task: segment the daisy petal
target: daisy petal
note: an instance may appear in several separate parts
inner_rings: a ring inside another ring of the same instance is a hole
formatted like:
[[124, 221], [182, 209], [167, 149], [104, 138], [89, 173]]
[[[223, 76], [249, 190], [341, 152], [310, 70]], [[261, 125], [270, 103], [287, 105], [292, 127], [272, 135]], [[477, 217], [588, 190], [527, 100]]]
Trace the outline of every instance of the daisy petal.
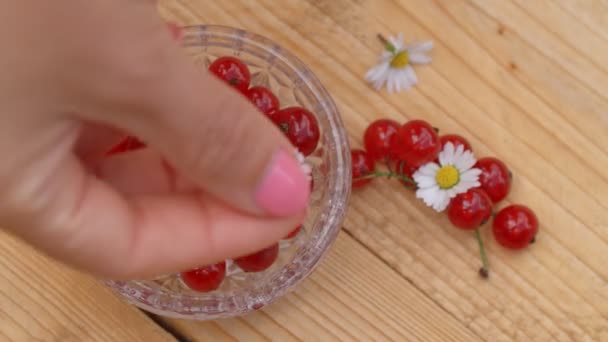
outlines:
[[404, 69], [410, 84], [410, 85], [414, 85], [418, 83], [418, 80], [414, 70], [411, 66], [408, 65], [405, 69]]
[[415, 52], [411, 52], [409, 55], [409, 59], [411, 63], [416, 64], [427, 64], [431, 62], [432, 61], [431, 57], [428, 56], [423, 53]]
[[433, 204], [433, 209], [434, 209], [439, 212], [444, 211], [447, 207], [449, 205], [450, 199], [448, 195], [445, 191], [439, 191], [437, 195]]
[[462, 145], [458, 145], [458, 147], [455, 147], [454, 158], [454, 160], [458, 160], [462, 158], [464, 151], [464, 146]]
[[432, 162], [424, 165], [419, 168], [414, 174], [414, 178], [418, 176], [416, 175], [424, 176], [428, 176], [434, 178], [436, 177], [436, 174], [439, 169], [440, 168], [438, 164]]
[[435, 186], [437, 185], [436, 181], [434, 177], [422, 176], [415, 180], [419, 188], [426, 188], [430, 187]]
[[395, 37], [391, 37], [389, 38], [390, 42], [394, 45], [395, 49], [399, 50], [403, 50], [404, 46], [404, 36], [402, 32], [401, 32]]
[[475, 165], [476, 161], [475, 157], [473, 156], [472, 152], [467, 150], [462, 153], [461, 157], [457, 159], [455, 165], [456, 167], [461, 173], [472, 168]]
[[423, 200], [423, 201], [426, 205], [431, 206], [433, 205], [435, 199], [439, 192], [439, 188], [437, 187], [431, 187], [433, 188], [420, 189], [416, 191], [416, 197]]
[[454, 146], [451, 142], [447, 142], [445, 146], [441, 152], [439, 154], [439, 161], [441, 166], [452, 165], [454, 162]]
[[461, 173], [460, 177], [461, 181], [477, 181], [479, 176], [482, 172], [481, 170], [476, 168], [473, 168]]

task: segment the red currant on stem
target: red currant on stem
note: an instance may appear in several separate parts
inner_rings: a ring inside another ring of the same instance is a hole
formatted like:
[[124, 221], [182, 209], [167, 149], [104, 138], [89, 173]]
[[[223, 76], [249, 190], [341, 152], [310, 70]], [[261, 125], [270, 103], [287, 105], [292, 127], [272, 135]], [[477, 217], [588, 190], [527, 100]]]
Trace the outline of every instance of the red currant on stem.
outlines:
[[285, 134], [294, 146], [305, 156], [312, 154], [316, 148], [320, 137], [319, 127], [316, 119], [310, 111], [300, 107], [290, 107], [279, 110], [270, 117], [273, 121]]
[[201, 292], [208, 292], [217, 289], [221, 284], [225, 276], [226, 265], [224, 261], [223, 261], [216, 264], [205, 266], [181, 273], [181, 278], [186, 285], [193, 290]]
[[244, 92], [248, 89], [251, 79], [250, 71], [246, 65], [242, 61], [235, 57], [229, 56], [225, 56], [217, 59], [209, 66], [209, 71], [221, 79], [225, 81], [242, 92]]
[[453, 134], [448, 134], [439, 137], [442, 150], [448, 142], [452, 142], [452, 145], [453, 143], [455, 150], [460, 145], [464, 146], [464, 150], [467, 150], [472, 151], [471, 145], [470, 144], [467, 139], [459, 135]]
[[418, 167], [436, 159], [441, 149], [441, 145], [436, 130], [428, 123], [421, 120], [411, 120], [400, 127], [398, 131], [392, 135], [390, 143], [391, 149], [391, 156], [396, 160], [402, 160], [412, 167]]
[[380, 177], [395, 178], [400, 180], [405, 184], [415, 184], [415, 182], [408, 176], [402, 173], [394, 172], [390, 171], [386, 172], [378, 171], [374, 170], [374, 163], [366, 151], [359, 149], [353, 149], [351, 152], [352, 184], [352, 188], [358, 188], [370, 183], [372, 179]]
[[250, 88], [245, 92], [245, 96], [262, 112], [267, 115], [270, 116], [280, 108], [280, 104], [278, 98], [267, 88], [260, 86], [255, 86]]
[[482, 190], [483, 188], [495, 204], [504, 199], [509, 193], [511, 185], [511, 173], [503, 162], [495, 158], [489, 157], [478, 159], [475, 167], [481, 170], [482, 172], [479, 177], [479, 180]]
[[375, 121], [368, 126], [364, 134], [364, 143], [365, 149], [373, 160], [377, 162], [380, 161], [386, 161], [390, 160], [391, 147], [390, 144], [391, 138], [401, 126], [395, 121], [387, 119], [381, 119]]
[[279, 251], [279, 247], [277, 242], [269, 247], [254, 253], [234, 259], [234, 261], [243, 271], [248, 272], [260, 272], [267, 269], [274, 263], [278, 256]]
[[492, 214], [492, 201], [485, 191], [478, 188], [474, 188], [458, 195], [452, 199], [447, 209], [448, 217], [452, 224], [458, 228], [465, 230], [474, 230], [478, 243], [483, 266], [479, 272], [482, 277], [487, 278], [489, 274], [488, 262], [480, 232], [479, 227], [488, 221]]
[[533, 211], [527, 207], [522, 205], [511, 205], [498, 212], [494, 219], [492, 228], [494, 236], [497, 242], [504, 247], [515, 250], [524, 248], [534, 241], [538, 230], [538, 221], [537, 217]]

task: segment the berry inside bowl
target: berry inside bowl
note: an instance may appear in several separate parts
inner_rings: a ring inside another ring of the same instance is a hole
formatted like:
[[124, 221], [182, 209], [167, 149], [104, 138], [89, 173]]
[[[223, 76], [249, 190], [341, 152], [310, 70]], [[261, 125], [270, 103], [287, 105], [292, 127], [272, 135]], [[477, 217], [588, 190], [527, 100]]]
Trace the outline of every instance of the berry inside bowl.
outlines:
[[[222, 77], [254, 102], [264, 112], [272, 118], [284, 108], [289, 113], [282, 113], [279, 117], [293, 117], [294, 108], [302, 108], [312, 115], [318, 126], [318, 143], [311, 147], [310, 141], [301, 143], [306, 162], [312, 169], [313, 190], [310, 202], [308, 215], [303, 225], [279, 242], [259, 254], [226, 261], [222, 264], [192, 272], [164, 276], [153, 280], [129, 281], [107, 281], [108, 285], [134, 304], [148, 311], [167, 316], [190, 319], [215, 319], [242, 315], [267, 305], [293, 288], [315, 268], [337, 236], [346, 210], [351, 184], [350, 151], [346, 135], [334, 102], [313, 73], [297, 58], [266, 38], [241, 30], [217, 26], [192, 26], [184, 29], [183, 47], [198, 65]], [[232, 62], [243, 62], [246, 66], [250, 76], [240, 74], [237, 67], [236, 74], [226, 76], [224, 67]], [[288, 122], [272, 120], [297, 144]], [[258, 87], [263, 87], [276, 95], [276, 99], [269, 97], [265, 90]]]

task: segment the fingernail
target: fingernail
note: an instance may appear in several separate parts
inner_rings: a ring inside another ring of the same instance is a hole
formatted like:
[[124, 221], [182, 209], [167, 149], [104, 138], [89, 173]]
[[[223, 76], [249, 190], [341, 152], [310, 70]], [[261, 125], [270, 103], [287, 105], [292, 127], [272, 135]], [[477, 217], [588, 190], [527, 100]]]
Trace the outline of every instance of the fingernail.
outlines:
[[309, 181], [302, 171], [300, 166], [293, 156], [283, 150], [281, 150], [276, 153], [267, 169], [265, 174], [255, 193], [255, 202], [261, 209], [274, 216], [289, 216], [299, 213], [307, 207], [310, 194]]

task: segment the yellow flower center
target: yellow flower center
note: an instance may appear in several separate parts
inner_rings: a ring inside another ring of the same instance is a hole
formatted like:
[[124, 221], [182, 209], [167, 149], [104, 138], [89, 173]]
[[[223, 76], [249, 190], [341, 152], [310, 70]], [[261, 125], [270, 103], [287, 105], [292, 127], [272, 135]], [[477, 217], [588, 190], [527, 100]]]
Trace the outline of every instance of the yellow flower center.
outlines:
[[396, 68], [403, 68], [408, 65], [409, 61], [409, 56], [407, 52], [406, 51], [402, 51], [398, 53], [397, 53], [392, 59], [390, 63], [391, 67]]
[[455, 166], [447, 165], [449, 166], [444, 166], [439, 169], [436, 175], [436, 181], [441, 189], [449, 189], [458, 184], [460, 179], [460, 175], [458, 170]]

